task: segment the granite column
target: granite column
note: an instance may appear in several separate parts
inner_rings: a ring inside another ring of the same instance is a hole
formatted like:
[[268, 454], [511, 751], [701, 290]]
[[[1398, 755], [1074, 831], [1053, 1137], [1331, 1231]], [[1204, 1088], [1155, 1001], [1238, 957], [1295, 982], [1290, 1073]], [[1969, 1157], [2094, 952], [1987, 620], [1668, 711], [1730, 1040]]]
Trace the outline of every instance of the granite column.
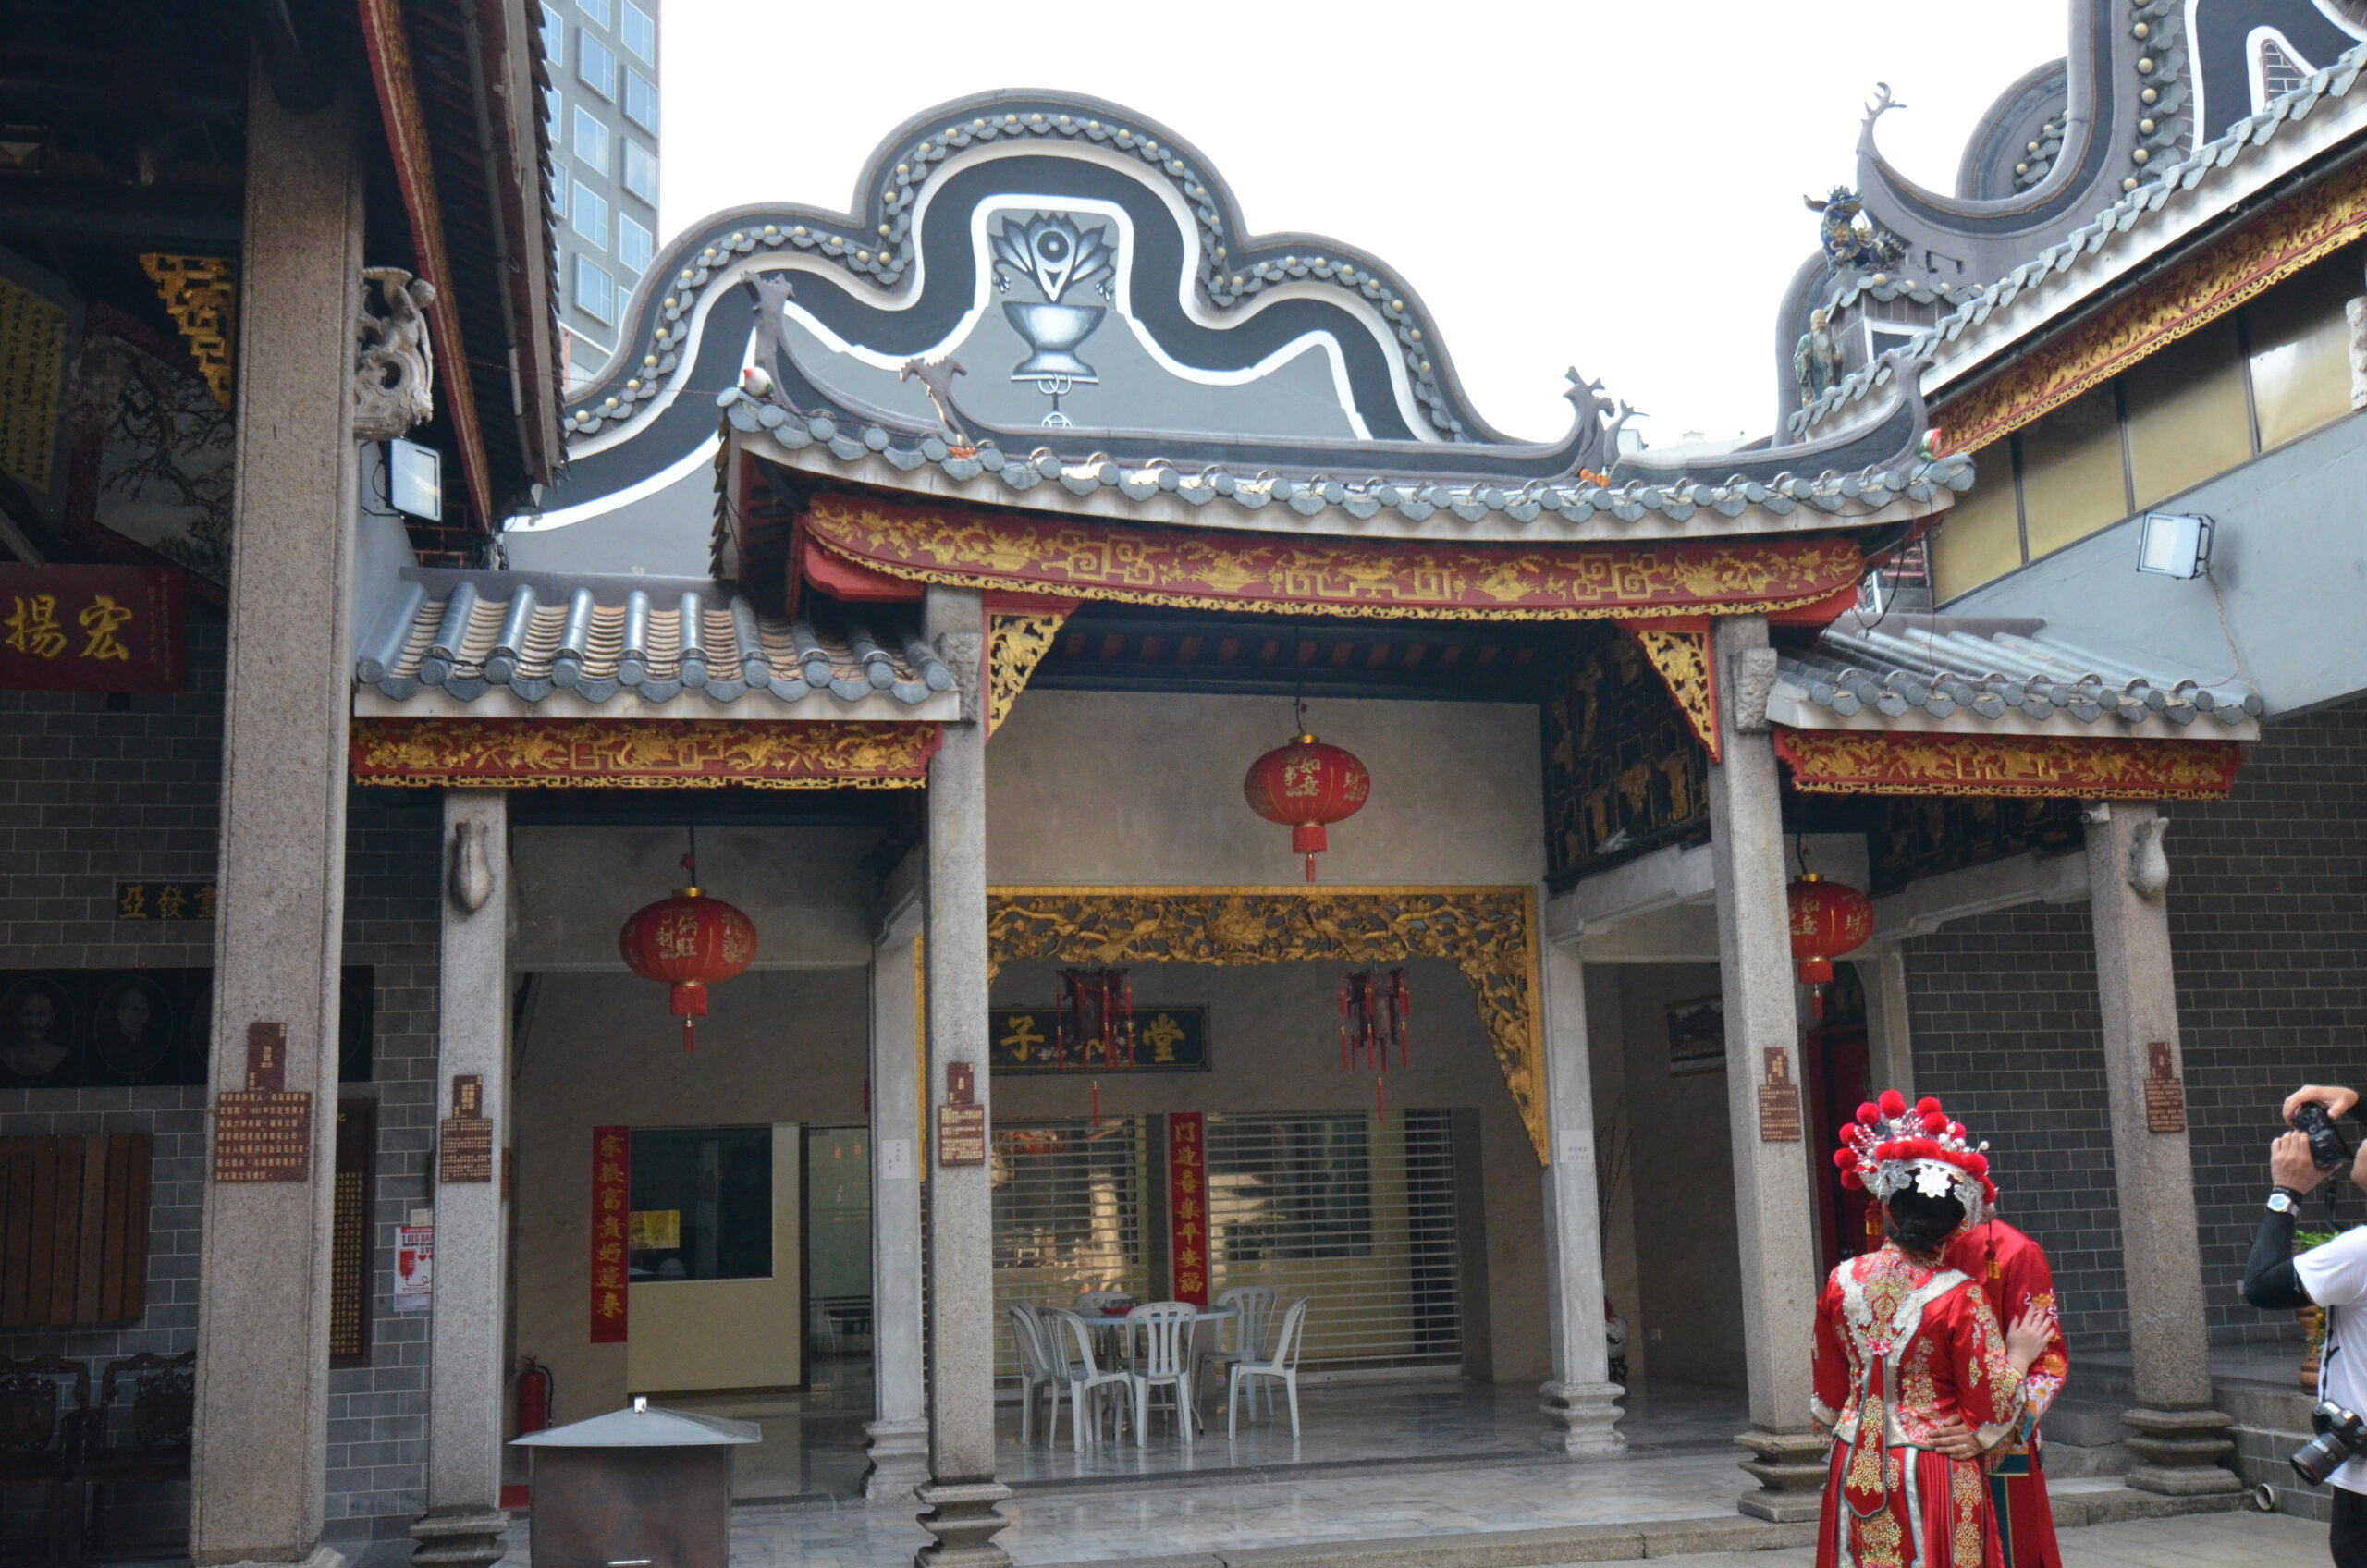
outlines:
[[1623, 1388], [1610, 1381], [1602, 1305], [1605, 1295], [1590, 1054], [1586, 1012], [1585, 977], [1576, 941], [1548, 941], [1542, 944], [1544, 1065], [1549, 1163], [1542, 1179], [1547, 1247], [1547, 1299], [1554, 1378], [1540, 1388], [1548, 1427], [1539, 1440], [1549, 1450], [1573, 1456], [1608, 1457], [1625, 1454], [1627, 1440], [1616, 1427]]
[[923, 1099], [920, 1077], [919, 962], [923, 907], [916, 888], [897, 901], [875, 946], [871, 979], [870, 1090], [873, 1250], [872, 1255], [875, 1419], [866, 1425], [865, 1497], [873, 1502], [907, 1501], [929, 1475], [927, 1403], [924, 1380], [922, 1280], [923, 1234], [919, 1124]]

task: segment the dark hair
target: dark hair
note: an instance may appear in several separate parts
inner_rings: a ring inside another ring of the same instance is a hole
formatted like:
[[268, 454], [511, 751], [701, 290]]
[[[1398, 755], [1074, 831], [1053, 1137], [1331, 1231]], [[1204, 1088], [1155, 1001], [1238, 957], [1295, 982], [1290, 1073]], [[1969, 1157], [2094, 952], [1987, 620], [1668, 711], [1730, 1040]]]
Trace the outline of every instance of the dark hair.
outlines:
[[1910, 1253], [1926, 1254], [1938, 1251], [1953, 1236], [1967, 1218], [1961, 1201], [1953, 1194], [1931, 1197], [1910, 1186], [1892, 1195], [1885, 1204], [1885, 1233], [1903, 1249]]

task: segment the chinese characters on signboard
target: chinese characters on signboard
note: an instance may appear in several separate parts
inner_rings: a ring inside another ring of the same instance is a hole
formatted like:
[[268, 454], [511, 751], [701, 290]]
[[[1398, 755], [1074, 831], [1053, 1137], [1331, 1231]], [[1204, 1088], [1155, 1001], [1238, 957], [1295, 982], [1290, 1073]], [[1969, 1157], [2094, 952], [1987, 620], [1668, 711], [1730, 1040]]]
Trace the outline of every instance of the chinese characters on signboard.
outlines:
[[[1136, 1008], [1134, 1060], [1107, 1060], [1098, 1039], [1073, 1047], [1064, 1066], [1069, 1070], [1088, 1069], [1096, 1072], [1207, 1072], [1210, 1067], [1206, 1008], [1200, 1007], [1141, 1007]], [[1047, 1073], [1063, 1070], [1054, 1047], [1055, 1009], [999, 1008], [990, 1011], [990, 1067], [996, 1074]]]
[[624, 1126], [605, 1126], [593, 1129], [594, 1167], [593, 1177], [590, 1343], [626, 1343], [629, 1297], [627, 1256], [630, 1238], [631, 1130]]
[[1204, 1119], [1200, 1113], [1173, 1113], [1169, 1116], [1169, 1150], [1173, 1298], [1204, 1307], [1208, 1304], [1208, 1254]]
[[0, 689], [153, 692], [178, 692], [184, 686], [181, 573], [170, 570], [113, 566], [0, 566]]
[[115, 886], [115, 921], [212, 921], [215, 916], [217, 884], [211, 880], [181, 882], [117, 882]]

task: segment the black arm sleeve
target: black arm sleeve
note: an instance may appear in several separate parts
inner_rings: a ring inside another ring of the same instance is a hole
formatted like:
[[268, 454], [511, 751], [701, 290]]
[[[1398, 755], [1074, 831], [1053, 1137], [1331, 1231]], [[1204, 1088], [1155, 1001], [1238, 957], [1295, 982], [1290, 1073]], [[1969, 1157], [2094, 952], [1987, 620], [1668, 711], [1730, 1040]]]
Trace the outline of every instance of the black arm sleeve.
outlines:
[[2292, 1309], [2312, 1305], [2294, 1268], [2291, 1246], [2297, 1220], [2294, 1214], [2265, 1210], [2242, 1280], [2242, 1295], [2248, 1304], [2262, 1309]]

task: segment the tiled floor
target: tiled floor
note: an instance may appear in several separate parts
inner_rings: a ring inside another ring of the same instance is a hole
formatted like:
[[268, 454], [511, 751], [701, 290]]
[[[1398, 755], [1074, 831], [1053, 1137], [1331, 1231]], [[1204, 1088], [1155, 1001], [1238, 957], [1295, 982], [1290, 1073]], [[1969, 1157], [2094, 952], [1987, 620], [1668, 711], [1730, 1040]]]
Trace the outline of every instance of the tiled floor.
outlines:
[[[2062, 1533], [2064, 1568], [2322, 1568], [2328, 1561], [2326, 1527], [2289, 1518], [2251, 1514], [2224, 1514], [2101, 1525]], [[1813, 1551], [1806, 1548], [1760, 1552], [1708, 1554], [1682, 1559], [1685, 1568], [1811, 1568]]]

